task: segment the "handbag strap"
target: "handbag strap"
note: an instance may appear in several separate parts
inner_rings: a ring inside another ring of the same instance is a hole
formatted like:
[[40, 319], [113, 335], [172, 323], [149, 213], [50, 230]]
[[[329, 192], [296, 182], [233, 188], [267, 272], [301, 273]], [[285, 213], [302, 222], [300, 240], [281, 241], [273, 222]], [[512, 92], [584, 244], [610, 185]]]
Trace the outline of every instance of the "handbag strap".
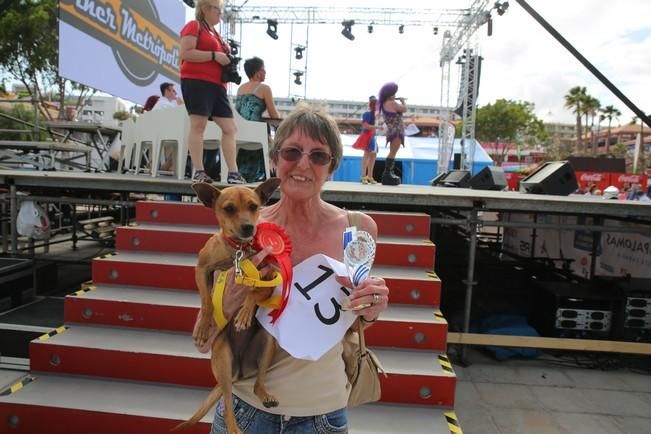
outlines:
[[356, 320], [357, 324], [358, 338], [359, 339], [360, 353], [362, 354], [366, 353], [367, 349], [365, 343], [365, 337], [364, 328], [362, 323], [359, 317]]

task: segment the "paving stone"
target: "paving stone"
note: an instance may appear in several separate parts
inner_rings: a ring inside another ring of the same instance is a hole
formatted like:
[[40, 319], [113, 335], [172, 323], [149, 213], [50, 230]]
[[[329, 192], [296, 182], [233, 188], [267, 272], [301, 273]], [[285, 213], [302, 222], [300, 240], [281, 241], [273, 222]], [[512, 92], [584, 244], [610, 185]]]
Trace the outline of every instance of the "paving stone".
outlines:
[[529, 409], [534, 410], [542, 407], [542, 404], [533, 393], [530, 386], [523, 385], [503, 384], [479, 383], [475, 385], [482, 400], [488, 406], [500, 408]]
[[625, 433], [617, 423], [616, 418], [611, 416], [596, 415], [576, 413], [566, 413], [554, 412], [550, 414], [556, 419], [559, 426], [566, 432], [574, 434], [621, 434]]
[[500, 434], [557, 434], [566, 433], [560, 427], [552, 415], [540, 410], [528, 410], [512, 409], [490, 408], [490, 413], [498, 429]]
[[648, 434], [651, 430], [651, 418], [643, 417], [616, 417], [615, 420], [617, 424], [621, 431], [627, 434]]

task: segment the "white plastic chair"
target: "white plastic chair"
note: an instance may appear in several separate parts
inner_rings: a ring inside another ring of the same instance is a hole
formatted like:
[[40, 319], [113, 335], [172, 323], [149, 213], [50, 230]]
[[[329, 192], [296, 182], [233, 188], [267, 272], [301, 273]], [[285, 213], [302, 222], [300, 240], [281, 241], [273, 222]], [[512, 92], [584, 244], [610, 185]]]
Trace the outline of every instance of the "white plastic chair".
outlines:
[[[267, 124], [263, 122], [248, 121], [243, 118], [234, 110], [234, 119], [237, 127], [236, 140], [236, 156], [239, 149], [253, 150], [262, 149], [264, 161], [265, 176], [268, 180], [270, 176], [269, 145], [269, 139], [267, 131]], [[214, 149], [216, 145], [220, 150], [220, 175], [222, 183], [227, 181], [228, 169], [224, 159], [223, 149], [221, 146], [221, 130], [216, 123], [209, 121], [204, 134], [204, 140], [212, 140], [216, 139], [217, 143], [209, 147], [203, 146], [207, 149]]]
[[159, 173], [160, 160], [164, 142], [172, 141], [176, 143], [176, 152], [174, 164], [176, 179], [184, 179], [185, 168], [187, 157], [187, 147], [186, 143], [188, 135], [189, 123], [189, 118], [185, 106], [182, 105], [172, 108], [158, 110], [152, 112], [157, 118], [155, 129], [155, 139], [153, 143], [153, 152], [152, 158], [153, 164], [151, 174], [155, 178]]

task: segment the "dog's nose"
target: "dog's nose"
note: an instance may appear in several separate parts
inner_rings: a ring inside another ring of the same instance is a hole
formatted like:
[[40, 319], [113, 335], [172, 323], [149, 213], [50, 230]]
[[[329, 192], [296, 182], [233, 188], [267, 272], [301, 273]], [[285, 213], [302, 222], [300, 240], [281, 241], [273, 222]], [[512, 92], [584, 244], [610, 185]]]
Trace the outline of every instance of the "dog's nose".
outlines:
[[253, 236], [255, 226], [251, 224], [242, 224], [240, 227], [240, 231], [242, 239], [243, 238], [248, 238], [252, 236]]

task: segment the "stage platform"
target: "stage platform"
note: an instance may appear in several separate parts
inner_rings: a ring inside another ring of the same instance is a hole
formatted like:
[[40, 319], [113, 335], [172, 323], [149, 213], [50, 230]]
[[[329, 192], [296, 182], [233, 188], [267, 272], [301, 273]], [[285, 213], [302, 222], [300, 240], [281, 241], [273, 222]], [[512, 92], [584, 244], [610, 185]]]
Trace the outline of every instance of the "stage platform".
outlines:
[[[401, 175], [403, 184], [430, 185], [431, 179], [437, 175], [438, 155], [438, 138], [432, 137], [405, 137], [405, 146], [400, 148], [396, 156], [396, 166]], [[344, 149], [342, 162], [333, 175], [333, 181], [341, 181], [358, 182], [361, 176], [361, 163], [363, 152], [351, 147], [359, 135], [352, 135], [342, 134], [341, 137]], [[495, 164], [479, 143], [475, 140], [475, 147], [473, 173], [477, 173], [486, 166]], [[378, 147], [377, 160], [385, 160], [389, 150], [388, 146], [385, 146], [386, 140], [385, 136], [376, 136]], [[461, 139], [455, 139], [452, 155], [461, 152]], [[452, 169], [452, 160], [449, 167]]]
[[[439, 208], [451, 211], [458, 210], [501, 211], [586, 215], [627, 219], [651, 219], [651, 205], [645, 202], [631, 201], [604, 200], [587, 196], [559, 196], [527, 194], [518, 192], [473, 190], [468, 188], [457, 188], [402, 184], [398, 186], [364, 185], [358, 182], [346, 182], [330, 181], [325, 184], [322, 194], [324, 200], [352, 209], [394, 210], [427, 212]], [[55, 200], [60, 196], [79, 197], [105, 197], [112, 193], [123, 193], [114, 200], [129, 200], [127, 193], [141, 193], [194, 195], [189, 180], [177, 180], [170, 177], [153, 178], [145, 175], [106, 173], [23, 171], [19, 170], [0, 170], [0, 185], [8, 187], [15, 186], [16, 190], [50, 196]], [[216, 183], [219, 187], [228, 185]]]

